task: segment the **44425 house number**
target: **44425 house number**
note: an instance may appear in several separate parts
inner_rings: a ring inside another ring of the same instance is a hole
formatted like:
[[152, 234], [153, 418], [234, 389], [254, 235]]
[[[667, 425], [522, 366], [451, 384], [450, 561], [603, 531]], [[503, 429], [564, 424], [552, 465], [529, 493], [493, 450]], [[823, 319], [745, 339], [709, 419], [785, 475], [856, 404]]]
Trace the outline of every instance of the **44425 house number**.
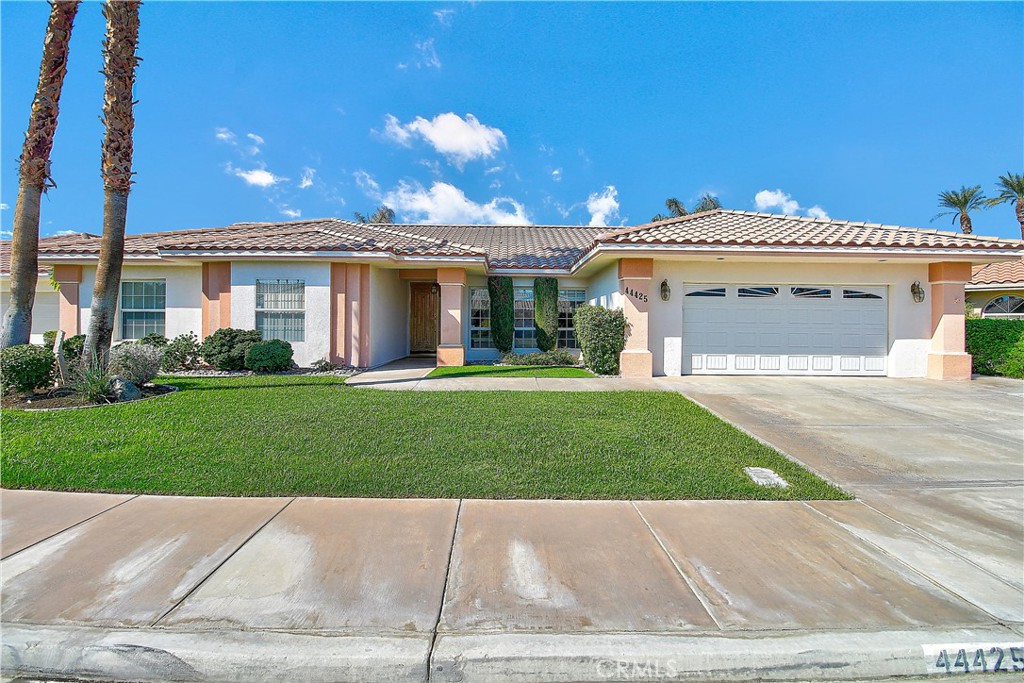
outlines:
[[623, 289], [625, 294], [645, 303], [650, 302], [647, 294], [638, 291], [626, 285]]

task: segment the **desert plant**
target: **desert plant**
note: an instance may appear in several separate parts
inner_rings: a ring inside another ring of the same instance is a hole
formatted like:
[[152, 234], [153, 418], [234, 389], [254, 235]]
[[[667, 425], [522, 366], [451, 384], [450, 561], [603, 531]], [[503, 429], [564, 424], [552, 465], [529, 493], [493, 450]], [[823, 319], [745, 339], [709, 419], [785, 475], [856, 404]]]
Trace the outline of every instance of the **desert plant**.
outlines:
[[190, 332], [176, 337], [167, 343], [164, 352], [161, 368], [165, 371], [190, 370], [198, 369], [201, 356], [201, 346], [196, 335]]
[[537, 345], [541, 352], [546, 352], [555, 348], [558, 340], [558, 282], [556, 278], [550, 277], [540, 277], [534, 279], [534, 315], [537, 338]]
[[503, 276], [492, 276], [487, 279], [490, 301], [490, 307], [491, 335], [496, 349], [504, 354], [512, 351], [514, 335], [514, 290], [512, 278]]
[[254, 344], [247, 349], [244, 360], [246, 368], [255, 372], [278, 372], [289, 369], [292, 365], [293, 349], [287, 341], [274, 339]]
[[623, 312], [592, 305], [580, 305], [574, 313], [574, 324], [575, 332], [586, 366], [598, 374], [617, 374], [619, 370], [619, 355], [625, 347], [625, 336], [627, 324]]
[[54, 356], [51, 350], [44, 347], [28, 344], [23, 344], [9, 347], [0, 351], [0, 379], [5, 390], [14, 390], [22, 392], [48, 387], [52, 384], [54, 371]]
[[245, 356], [250, 347], [262, 341], [262, 336], [258, 331], [233, 328], [220, 328], [204, 339], [200, 350], [202, 358], [209, 364], [221, 371], [238, 371], [245, 369]]
[[146, 345], [157, 348], [165, 348], [168, 344], [168, 338], [161, 334], [157, 333], [149, 333], [137, 341], [137, 343]]
[[548, 366], [574, 366], [578, 365], [577, 359], [568, 351], [564, 349], [554, 349], [546, 352], [542, 352], [522, 354], [517, 354], [511, 353], [502, 355], [501, 359], [501, 363], [507, 365]]
[[110, 377], [98, 363], [81, 363], [77, 367], [68, 386], [72, 391], [94, 403], [108, 403], [112, 402], [110, 383]]
[[120, 376], [139, 386], [149, 383], [159, 374], [165, 350], [143, 343], [132, 343], [120, 345], [112, 349], [109, 357], [108, 374]]

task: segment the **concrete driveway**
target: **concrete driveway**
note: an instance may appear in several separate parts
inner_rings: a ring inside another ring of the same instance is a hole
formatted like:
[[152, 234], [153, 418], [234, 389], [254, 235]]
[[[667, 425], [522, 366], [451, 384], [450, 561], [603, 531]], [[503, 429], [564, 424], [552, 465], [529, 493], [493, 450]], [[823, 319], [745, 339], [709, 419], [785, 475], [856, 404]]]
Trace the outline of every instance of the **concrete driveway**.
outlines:
[[1019, 622], [1024, 618], [1024, 382], [999, 378], [980, 378], [964, 383], [908, 379], [868, 378], [720, 377], [690, 377], [661, 381], [858, 496], [858, 504], [815, 502], [810, 505], [848, 530], [955, 593], [965, 597], [999, 618]]

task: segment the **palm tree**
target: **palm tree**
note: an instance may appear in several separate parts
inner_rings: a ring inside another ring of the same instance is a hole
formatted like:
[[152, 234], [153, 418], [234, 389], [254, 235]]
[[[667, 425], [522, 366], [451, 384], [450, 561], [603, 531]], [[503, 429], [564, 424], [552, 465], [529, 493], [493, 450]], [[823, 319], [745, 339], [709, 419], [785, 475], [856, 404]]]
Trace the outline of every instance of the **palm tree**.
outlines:
[[107, 24], [107, 33], [103, 52], [105, 81], [103, 115], [105, 134], [102, 148], [101, 165], [104, 184], [104, 207], [103, 228], [88, 331], [82, 357], [85, 364], [96, 363], [105, 369], [114, 326], [123, 259], [127, 204], [132, 182], [134, 112], [133, 88], [138, 61], [137, 50], [140, 2], [136, 0], [108, 0], [103, 9]]
[[694, 209], [693, 213], [697, 213], [715, 210], [722, 208], [721, 202], [716, 196], [709, 193], [704, 193], [699, 199], [697, 204]]
[[972, 225], [969, 212], [987, 208], [986, 199], [979, 185], [971, 187], [962, 186], [959, 190], [944, 191], [939, 193], [939, 207], [952, 210], [938, 213], [931, 220], [946, 216], [952, 216], [954, 223], [958, 218], [963, 234], [972, 234]]
[[50, 155], [58, 119], [60, 94], [66, 73], [70, 37], [80, 0], [53, 1], [46, 30], [39, 78], [20, 160], [19, 185], [14, 218], [11, 251], [11, 303], [5, 316], [0, 342], [0, 348], [29, 343], [38, 271], [38, 245], [41, 195], [50, 186], [55, 186], [50, 177]]
[[688, 212], [683, 203], [675, 198], [668, 198], [665, 203], [666, 207], [669, 211], [669, 215], [662, 214], [660, 213], [651, 218], [651, 222], [656, 222], [689, 215], [691, 213], [697, 213], [719, 209], [722, 207], [720, 200], [715, 196], [709, 193], [703, 193], [699, 199], [697, 204], [692, 212]]
[[1009, 171], [1006, 175], [1000, 176], [997, 185], [998, 195], [986, 201], [987, 206], [993, 206], [1013, 202], [1015, 207], [1015, 213], [1021, 229], [1021, 239], [1024, 240], [1024, 174], [1017, 174]]
[[393, 224], [395, 220], [395, 211], [386, 205], [382, 205], [373, 211], [373, 213], [368, 216], [358, 212], [353, 212], [358, 222], [362, 223]]

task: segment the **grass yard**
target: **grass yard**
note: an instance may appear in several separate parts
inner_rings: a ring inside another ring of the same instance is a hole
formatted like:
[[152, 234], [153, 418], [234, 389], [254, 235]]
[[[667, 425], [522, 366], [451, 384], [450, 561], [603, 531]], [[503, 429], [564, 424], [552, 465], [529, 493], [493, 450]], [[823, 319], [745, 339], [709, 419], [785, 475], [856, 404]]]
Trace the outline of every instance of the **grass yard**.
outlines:
[[439, 367], [434, 370], [426, 377], [430, 378], [485, 377], [530, 377], [553, 378], [589, 378], [595, 376], [589, 371], [582, 368], [572, 367], [526, 366], [468, 365], [466, 366], [455, 366]]
[[[164, 398], [102, 408], [43, 413], [3, 410], [0, 443], [3, 487], [196, 495], [285, 495], [383, 497], [625, 499], [844, 499], [846, 494], [679, 395], [666, 392], [446, 392], [386, 391], [348, 387], [336, 377], [259, 376], [239, 378], [179, 378], [164, 380], [184, 389]], [[752, 484], [741, 470], [745, 466], [771, 467], [791, 483], [790, 489], [764, 489]]]

